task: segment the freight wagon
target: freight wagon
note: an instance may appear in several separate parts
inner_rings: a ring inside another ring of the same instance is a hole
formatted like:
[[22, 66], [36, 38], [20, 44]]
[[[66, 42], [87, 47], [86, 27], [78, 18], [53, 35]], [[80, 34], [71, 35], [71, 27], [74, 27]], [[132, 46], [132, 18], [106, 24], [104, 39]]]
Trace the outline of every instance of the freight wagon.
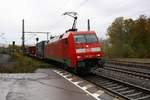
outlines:
[[47, 42], [48, 41], [42, 41], [36, 44], [36, 56], [41, 59], [44, 59], [44, 49]]
[[26, 53], [31, 56], [35, 56], [36, 48], [36, 46], [31, 46], [26, 48]]

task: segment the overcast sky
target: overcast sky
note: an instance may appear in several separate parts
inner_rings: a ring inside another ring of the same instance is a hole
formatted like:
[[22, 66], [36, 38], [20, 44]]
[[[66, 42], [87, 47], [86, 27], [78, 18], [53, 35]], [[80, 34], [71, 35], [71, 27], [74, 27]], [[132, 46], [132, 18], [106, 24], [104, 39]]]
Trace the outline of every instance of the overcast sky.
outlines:
[[[21, 31], [22, 33], [21, 27], [22, 19], [25, 19], [25, 31], [47, 31], [51, 32], [52, 35], [56, 35], [66, 32], [64, 31], [72, 26], [73, 19], [71, 17], [67, 16], [62, 16], [62, 12], [63, 13], [67, 11], [76, 11], [79, 15], [77, 24], [78, 30], [87, 30], [87, 20], [89, 17], [91, 24], [91, 30], [97, 31], [96, 32], [99, 37], [106, 38], [106, 34], [108, 26], [113, 22], [116, 17], [118, 17], [122, 16], [126, 18], [131, 18], [135, 19], [139, 17], [139, 15], [145, 14], [146, 16], [150, 16], [150, 0], [0, 0], [0, 38], [0, 43], [10, 43], [15, 40], [17, 44], [21, 44]], [[39, 40], [43, 40], [46, 39], [46, 35], [38, 35], [32, 34], [30, 35], [26, 35], [26, 44], [35, 44], [35, 38], [39, 36]], [[1, 33], [6, 33], [2, 36], [1, 37], [2, 34]]]

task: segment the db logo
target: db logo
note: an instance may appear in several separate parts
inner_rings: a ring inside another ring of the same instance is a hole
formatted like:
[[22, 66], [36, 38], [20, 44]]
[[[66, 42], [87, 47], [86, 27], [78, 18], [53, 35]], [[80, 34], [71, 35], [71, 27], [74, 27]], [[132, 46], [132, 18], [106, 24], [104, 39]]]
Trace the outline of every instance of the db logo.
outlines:
[[91, 52], [91, 48], [86, 48], [85, 51], [87, 52]]

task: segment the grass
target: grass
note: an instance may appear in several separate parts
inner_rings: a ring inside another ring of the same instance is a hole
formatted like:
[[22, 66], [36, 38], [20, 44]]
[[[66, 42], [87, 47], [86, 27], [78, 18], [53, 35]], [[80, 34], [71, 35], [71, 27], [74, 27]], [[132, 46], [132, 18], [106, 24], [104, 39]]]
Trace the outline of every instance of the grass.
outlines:
[[11, 61], [9, 65], [9, 63], [0, 68], [0, 72], [9, 73], [31, 73], [35, 71], [36, 69], [41, 68], [49, 68], [53, 65], [48, 64], [38, 60], [34, 59], [30, 57], [25, 56], [19, 53], [14, 53], [14, 55], [12, 55], [12, 64]]

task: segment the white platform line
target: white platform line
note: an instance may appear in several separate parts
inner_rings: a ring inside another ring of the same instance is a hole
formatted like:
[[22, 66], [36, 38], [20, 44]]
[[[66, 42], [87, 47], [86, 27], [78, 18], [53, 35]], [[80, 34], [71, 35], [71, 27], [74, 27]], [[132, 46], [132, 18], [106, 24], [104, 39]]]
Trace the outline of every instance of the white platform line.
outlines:
[[104, 92], [104, 91], [99, 90], [94, 93], [93, 94], [93, 95], [98, 96], [102, 95]]
[[82, 82], [83, 81], [74, 82], [70, 81], [72, 80], [72, 78], [68, 78], [64, 76], [62, 76], [64, 75], [60, 73], [56, 70], [52, 70], [63, 77], [70, 82], [76, 86], [81, 89], [88, 94], [93, 97], [97, 100], [101, 100], [99, 97], [100, 95], [104, 93], [105, 92], [101, 92], [101, 94], [95, 93], [91, 93], [88, 91], [86, 90], [89, 88], [93, 86], [91, 85], [87, 85], [83, 87], [79, 86], [78, 84]]
[[74, 84], [77, 84], [85, 82], [83, 81], [76, 81], [78, 82], [74, 82]]
[[82, 87], [85, 91], [87, 89], [94, 86], [90, 84], [87, 85]]
[[68, 75], [64, 75], [64, 77], [71, 77], [73, 75], [69, 74]]

